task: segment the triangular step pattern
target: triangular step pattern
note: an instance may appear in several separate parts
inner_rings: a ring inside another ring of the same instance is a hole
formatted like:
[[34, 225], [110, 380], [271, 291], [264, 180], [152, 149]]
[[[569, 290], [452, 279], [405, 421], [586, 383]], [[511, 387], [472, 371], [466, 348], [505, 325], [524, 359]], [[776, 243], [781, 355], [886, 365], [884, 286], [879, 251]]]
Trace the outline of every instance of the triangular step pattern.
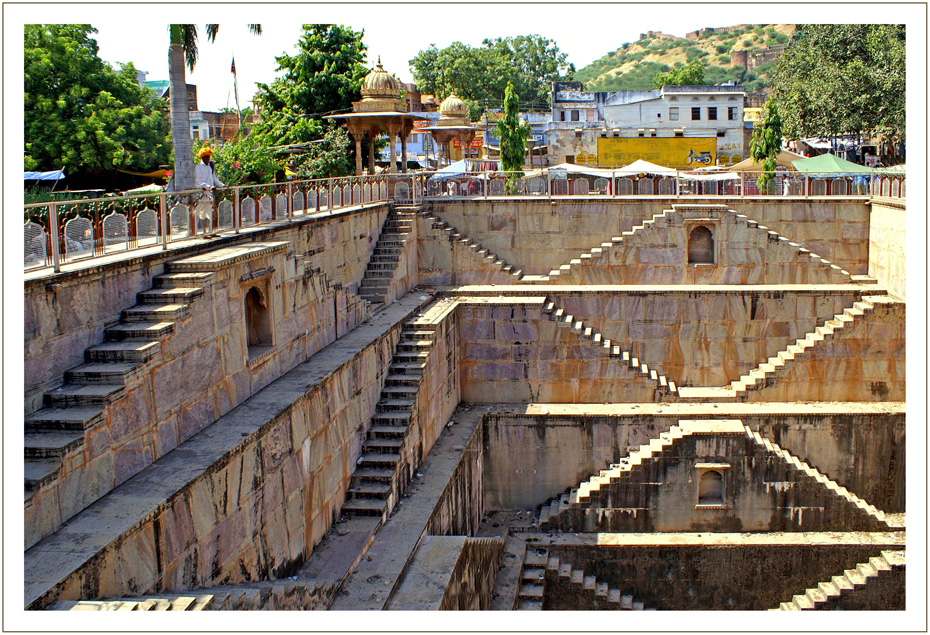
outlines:
[[433, 228], [442, 232], [449, 240], [457, 243], [467, 249], [480, 264], [489, 268], [494, 271], [500, 271], [510, 276], [513, 282], [518, 282], [523, 276], [523, 271], [486, 249], [482, 245], [434, 214], [430, 213], [424, 216], [433, 223]]
[[809, 354], [814, 347], [825, 340], [842, 334], [845, 329], [874, 310], [874, 306], [869, 297], [864, 297], [842, 312], [833, 316], [822, 325], [817, 327], [803, 338], [799, 339], [749, 372], [726, 386], [718, 387], [679, 387], [679, 396], [682, 400], [725, 399], [732, 400], [745, 397], [748, 391], [759, 390], [774, 383], [790, 364]]
[[44, 395], [45, 408], [25, 417], [25, 494], [27, 502], [39, 488], [51, 483], [57, 478], [63, 459], [84, 447], [84, 432], [101, 422], [108, 405], [124, 396], [126, 386], [144, 375], [152, 359], [161, 352], [163, 343], [175, 332], [179, 324], [190, 315], [192, 302], [202, 295], [215, 276], [212, 272], [175, 272], [168, 263], [168, 273], [153, 277], [153, 288], [137, 295], [138, 304], [122, 312], [120, 321], [105, 328], [105, 342], [88, 348], [85, 352], [86, 363], [66, 372], [64, 385]]
[[[541, 531], [600, 531], [605, 509], [628, 511], [634, 520], [638, 507], [625, 507], [624, 482], [639, 483], [646, 473], [645, 464], [665, 452], [675, 452], [674, 445], [687, 436], [695, 434], [708, 434], [702, 428], [697, 429], [686, 422], [673, 427], [593, 477], [542, 505], [537, 525]], [[808, 487], [812, 497], [818, 494], [825, 505], [836, 504], [858, 525], [858, 530], [891, 531], [884, 513], [847, 490], [821, 473], [746, 426], [735, 425], [723, 432], [711, 432], [711, 434], [738, 434], [754, 445], [751, 449], [754, 464], [761, 465], [766, 457], [777, 457], [780, 468], [767, 477], [782, 482], [798, 483]], [[764, 469], [771, 471], [774, 465]]]
[[754, 231], [764, 232], [767, 243], [776, 242], [791, 248], [802, 261], [808, 262], [826, 272], [832, 283], [851, 283], [852, 279], [849, 272], [761, 224], [723, 205], [673, 205], [671, 209], [665, 210], [640, 224], [583, 253], [557, 269], [551, 270], [548, 277], [549, 281], [562, 284], [581, 284], [582, 280], [579, 270], [587, 266], [603, 265], [611, 261], [612, 253], [616, 262], [616, 251], [632, 246], [642, 246], [648, 243], [648, 229], [666, 229], [671, 215], [675, 214], [687, 216], [690, 212], [705, 213], [728, 214], [737, 222]]
[[657, 398], [664, 396], [676, 397], [678, 392], [678, 387], [665, 376], [660, 374], [654, 369], [650, 369], [648, 365], [628, 351], [623, 349], [618, 343], [606, 338], [598, 331], [591, 327], [586, 326], [582, 320], [568, 313], [557, 305], [554, 299], [546, 297], [543, 307], [543, 313], [548, 316], [549, 320], [556, 322], [559, 326], [568, 328], [581, 339], [596, 347], [604, 350], [606, 354], [624, 364], [634, 373], [643, 379], [654, 383]]
[[406, 242], [411, 232], [416, 212], [411, 210], [392, 208], [387, 216], [359, 287], [358, 295], [370, 303], [374, 309], [384, 305]]
[[799, 594], [794, 595], [791, 600], [781, 602], [779, 607], [769, 610], [797, 611], [802, 610], [816, 610], [825, 608], [845, 594], [849, 594], [870, 584], [875, 584], [880, 577], [895, 569], [900, 569], [906, 566], [904, 550], [883, 550], [881, 555], [869, 558], [868, 562], [859, 563], [852, 569], [846, 569], [841, 575], [832, 576], [831, 580], [820, 582], [816, 587], [810, 588]]

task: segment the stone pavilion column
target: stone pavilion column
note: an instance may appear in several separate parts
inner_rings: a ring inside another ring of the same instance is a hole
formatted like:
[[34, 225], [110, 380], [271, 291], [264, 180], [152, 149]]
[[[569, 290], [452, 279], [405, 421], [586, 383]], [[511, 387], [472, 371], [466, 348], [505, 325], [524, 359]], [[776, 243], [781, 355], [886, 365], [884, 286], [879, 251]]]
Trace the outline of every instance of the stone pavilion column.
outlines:
[[379, 131], [376, 126], [369, 127], [369, 140], [368, 163], [369, 175], [372, 176], [375, 174], [375, 140], [377, 139], [377, 135]]
[[402, 131], [401, 136], [401, 173], [407, 173], [408, 169], [407, 160], [407, 138], [406, 131]]

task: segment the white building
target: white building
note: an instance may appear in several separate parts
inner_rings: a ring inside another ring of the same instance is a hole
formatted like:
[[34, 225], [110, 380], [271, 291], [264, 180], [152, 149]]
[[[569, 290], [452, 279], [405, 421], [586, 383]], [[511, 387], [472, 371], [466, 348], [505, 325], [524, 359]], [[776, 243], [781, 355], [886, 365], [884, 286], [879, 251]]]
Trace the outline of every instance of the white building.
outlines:
[[[732, 164], [745, 158], [743, 113], [745, 92], [740, 86], [667, 86], [660, 90], [646, 91], [586, 92], [578, 82], [553, 83], [552, 104], [552, 119], [548, 129], [550, 162], [572, 162], [595, 164], [610, 168], [618, 161], [631, 162], [639, 158], [674, 167], [688, 167], [694, 164]], [[638, 138], [653, 139], [657, 141], [633, 143], [614, 140]], [[688, 139], [692, 141], [659, 141], [659, 139]]]

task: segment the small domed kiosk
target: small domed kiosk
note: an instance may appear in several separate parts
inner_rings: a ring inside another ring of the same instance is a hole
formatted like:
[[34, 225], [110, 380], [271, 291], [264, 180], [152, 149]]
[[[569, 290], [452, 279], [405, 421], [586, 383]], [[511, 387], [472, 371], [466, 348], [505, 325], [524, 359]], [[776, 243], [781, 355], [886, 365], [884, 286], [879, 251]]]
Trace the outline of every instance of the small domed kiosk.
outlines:
[[439, 109], [440, 115], [437, 125], [423, 128], [422, 131], [429, 132], [440, 147], [448, 165], [451, 161], [450, 141], [458, 140], [463, 148], [467, 148], [475, 137], [476, 129], [469, 121], [467, 117], [467, 105], [452, 92], [441, 104]]
[[[396, 159], [395, 140], [400, 137], [403, 160], [401, 164], [401, 172], [407, 172], [406, 151], [406, 141], [413, 128], [414, 120], [427, 118], [423, 115], [407, 112], [407, 104], [401, 97], [401, 85], [397, 79], [384, 70], [379, 57], [377, 65], [364, 79], [361, 88], [362, 99], [353, 103], [353, 113], [326, 116], [325, 119], [345, 119], [347, 127], [355, 142], [356, 156], [356, 175], [362, 175], [362, 160], [361, 141], [367, 133], [370, 142], [376, 139], [385, 132], [390, 140], [391, 159], [389, 163], [388, 172], [393, 173], [397, 172], [395, 164]], [[369, 174], [374, 174], [374, 143], [369, 143], [368, 162]]]

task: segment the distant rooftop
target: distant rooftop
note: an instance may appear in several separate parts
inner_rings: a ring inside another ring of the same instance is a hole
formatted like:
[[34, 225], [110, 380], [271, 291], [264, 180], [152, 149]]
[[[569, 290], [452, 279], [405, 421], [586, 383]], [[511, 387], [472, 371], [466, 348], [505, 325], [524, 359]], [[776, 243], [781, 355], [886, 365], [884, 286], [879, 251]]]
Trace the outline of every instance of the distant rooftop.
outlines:
[[696, 86], [678, 86], [666, 85], [662, 90], [667, 93], [680, 93], [703, 92], [745, 92], [742, 86], [734, 85]]

